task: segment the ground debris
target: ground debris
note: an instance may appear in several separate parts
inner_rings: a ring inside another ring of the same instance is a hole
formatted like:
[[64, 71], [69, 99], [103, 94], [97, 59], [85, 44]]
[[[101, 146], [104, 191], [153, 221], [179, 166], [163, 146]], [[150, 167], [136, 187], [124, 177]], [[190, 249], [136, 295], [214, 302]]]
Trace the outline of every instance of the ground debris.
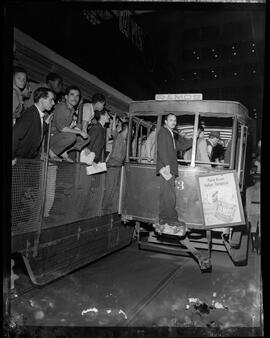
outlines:
[[194, 304], [194, 309], [198, 311], [203, 314], [208, 314], [210, 313], [210, 309], [213, 309], [213, 307], [208, 305], [208, 304], [204, 302], [200, 302], [199, 304], [197, 303]]
[[[206, 302], [201, 300], [198, 298], [189, 298], [189, 304], [186, 305], [186, 310], [192, 310], [201, 315], [208, 314], [210, 313], [210, 310], [219, 309], [228, 309], [228, 307], [224, 305], [220, 302], [213, 300], [212, 299], [212, 304], [210, 305]], [[216, 295], [214, 292], [213, 296], [216, 297]]]
[[81, 314], [82, 315], [83, 315], [89, 312], [93, 312], [97, 313], [98, 311], [98, 309], [94, 307], [95, 308], [90, 308], [82, 311]]

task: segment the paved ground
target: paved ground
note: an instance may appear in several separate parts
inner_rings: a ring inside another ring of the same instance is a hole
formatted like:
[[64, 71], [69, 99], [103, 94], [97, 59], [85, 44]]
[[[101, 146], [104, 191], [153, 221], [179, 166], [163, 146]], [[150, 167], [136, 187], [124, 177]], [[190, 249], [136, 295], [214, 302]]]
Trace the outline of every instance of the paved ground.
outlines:
[[260, 262], [260, 256], [255, 253], [250, 253], [248, 267], [235, 267], [226, 253], [214, 252], [212, 256], [213, 271], [209, 274], [202, 274], [196, 262], [191, 258], [177, 256], [142, 250], [138, 250], [136, 243], [81, 269], [44, 287], [38, 287], [11, 302], [11, 313], [14, 322], [19, 325], [58, 326], [93, 326], [156, 327], [199, 327], [224, 329], [231, 328], [250, 328], [251, 336], [254, 328], [262, 328], [262, 294]]

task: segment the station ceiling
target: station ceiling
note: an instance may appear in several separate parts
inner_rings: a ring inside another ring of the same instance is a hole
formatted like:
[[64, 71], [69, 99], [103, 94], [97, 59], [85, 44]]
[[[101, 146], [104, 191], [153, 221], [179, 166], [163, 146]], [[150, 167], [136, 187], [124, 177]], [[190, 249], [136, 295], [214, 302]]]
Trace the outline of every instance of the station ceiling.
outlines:
[[156, 93], [202, 93], [205, 99], [214, 99], [239, 101], [247, 107], [251, 117], [261, 118], [263, 107], [265, 32], [265, 6], [261, 4], [240, 6], [223, 4], [185, 5], [177, 3], [155, 4], [130, 3], [114, 5], [108, 3], [73, 2], [57, 3], [53, 2], [39, 3], [20, 2], [14, 5], [11, 10], [14, 25], [19, 29], [123, 93], [135, 100], [153, 99]]

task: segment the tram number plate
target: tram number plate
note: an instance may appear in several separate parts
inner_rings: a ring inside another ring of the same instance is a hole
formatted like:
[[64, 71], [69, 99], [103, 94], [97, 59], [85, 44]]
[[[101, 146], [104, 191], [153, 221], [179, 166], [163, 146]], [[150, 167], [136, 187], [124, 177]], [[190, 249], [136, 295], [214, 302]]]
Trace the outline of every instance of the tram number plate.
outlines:
[[177, 180], [176, 183], [176, 188], [179, 190], [184, 190], [184, 181], [181, 180]]

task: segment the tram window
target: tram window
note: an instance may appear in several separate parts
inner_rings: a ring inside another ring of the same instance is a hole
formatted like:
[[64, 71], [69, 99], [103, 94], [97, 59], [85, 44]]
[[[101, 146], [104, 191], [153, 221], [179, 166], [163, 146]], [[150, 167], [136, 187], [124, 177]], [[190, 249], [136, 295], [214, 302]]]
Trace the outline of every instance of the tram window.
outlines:
[[130, 133], [129, 158], [131, 162], [154, 164], [156, 156], [156, 136], [157, 116], [132, 116], [132, 127]]
[[[225, 161], [226, 150], [232, 136], [232, 130], [233, 122], [232, 118], [221, 118], [200, 116], [198, 126], [202, 128], [196, 143], [196, 149], [195, 166], [211, 166], [219, 168], [229, 168], [230, 162]], [[190, 120], [188, 124], [186, 119], [186, 124], [184, 121], [179, 119], [179, 133], [187, 137], [193, 138], [194, 124]], [[186, 165], [191, 163], [192, 148], [183, 154], [183, 158], [180, 157], [179, 162]], [[218, 138], [212, 137], [213, 135], [219, 136]], [[181, 116], [182, 120], [185, 116]]]

